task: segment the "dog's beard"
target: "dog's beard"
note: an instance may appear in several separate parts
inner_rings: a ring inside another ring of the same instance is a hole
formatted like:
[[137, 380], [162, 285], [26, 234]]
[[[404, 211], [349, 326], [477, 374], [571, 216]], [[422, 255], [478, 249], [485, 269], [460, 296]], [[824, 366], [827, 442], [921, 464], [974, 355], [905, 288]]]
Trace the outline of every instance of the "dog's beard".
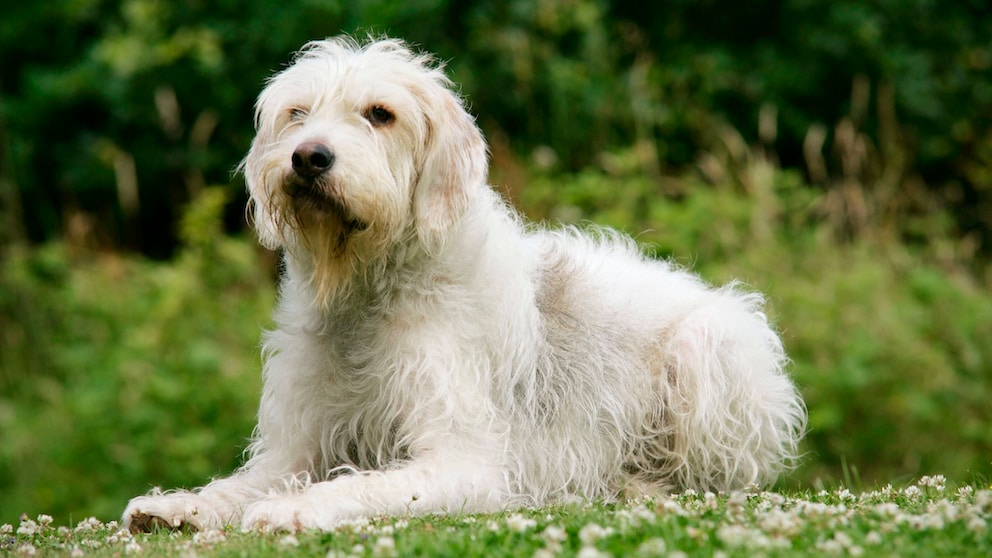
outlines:
[[322, 183], [313, 184], [292, 177], [283, 183], [279, 196], [281, 206], [275, 214], [284, 216], [284, 226], [291, 230], [297, 241], [286, 246], [309, 264], [309, 277], [315, 298], [314, 303], [319, 307], [326, 310], [334, 299], [344, 294], [349, 287], [360, 263], [355, 250], [351, 247], [355, 236], [368, 228], [368, 224], [353, 215], [339, 197], [330, 193], [333, 189]]
[[[303, 233], [305, 242], [312, 246], [313, 236], [327, 237], [324, 240], [334, 247], [331, 251], [336, 256], [342, 256], [351, 234], [365, 230], [368, 226], [362, 220], [354, 216], [337, 196], [324, 193], [325, 187], [321, 184], [309, 184], [299, 179], [290, 179], [285, 182], [282, 189], [287, 199], [289, 213], [292, 217], [294, 229]], [[308, 231], [318, 231], [318, 235], [311, 235]]]

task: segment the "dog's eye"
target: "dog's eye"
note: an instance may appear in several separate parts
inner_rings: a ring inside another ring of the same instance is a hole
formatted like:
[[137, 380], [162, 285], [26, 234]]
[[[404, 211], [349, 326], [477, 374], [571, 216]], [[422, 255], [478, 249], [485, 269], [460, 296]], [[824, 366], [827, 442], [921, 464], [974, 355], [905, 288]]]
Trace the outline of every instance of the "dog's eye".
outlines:
[[370, 123], [376, 126], [383, 126], [388, 125], [395, 120], [395, 115], [387, 109], [379, 105], [375, 105], [366, 110], [364, 116]]
[[291, 121], [300, 121], [304, 119], [308, 116], [309, 112], [307, 108], [297, 106], [289, 108], [288, 113]]

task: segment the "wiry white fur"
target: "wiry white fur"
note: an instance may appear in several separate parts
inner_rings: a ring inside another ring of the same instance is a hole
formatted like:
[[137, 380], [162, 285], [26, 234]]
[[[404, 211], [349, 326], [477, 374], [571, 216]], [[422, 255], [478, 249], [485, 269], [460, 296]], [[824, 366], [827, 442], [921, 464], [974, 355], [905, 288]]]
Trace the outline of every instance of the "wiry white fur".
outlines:
[[[208, 528], [236, 522], [249, 529], [328, 529], [359, 516], [495, 510], [524, 505], [543, 505], [571, 497], [601, 499], [687, 488], [721, 490], [771, 483], [793, 459], [806, 422], [803, 404], [783, 369], [786, 361], [780, 341], [762, 313], [763, 298], [733, 285], [714, 290], [670, 263], [646, 259], [630, 239], [610, 230], [528, 229], [486, 184], [485, 141], [438, 66], [394, 39], [360, 45], [346, 38], [311, 43], [290, 67], [273, 78], [259, 98], [256, 138], [244, 164], [261, 241], [284, 250], [285, 264], [274, 328], [264, 335], [264, 386], [251, 456], [241, 470], [193, 492], [156, 493], [132, 499], [123, 516], [132, 530], [160, 525]], [[334, 166], [316, 184], [337, 210], [295, 206], [283, 187], [294, 176], [290, 159], [298, 144], [317, 141], [335, 153]], [[396, 120], [379, 126], [367, 116], [372, 106], [387, 106]], [[344, 225], [353, 218], [365, 228]]]

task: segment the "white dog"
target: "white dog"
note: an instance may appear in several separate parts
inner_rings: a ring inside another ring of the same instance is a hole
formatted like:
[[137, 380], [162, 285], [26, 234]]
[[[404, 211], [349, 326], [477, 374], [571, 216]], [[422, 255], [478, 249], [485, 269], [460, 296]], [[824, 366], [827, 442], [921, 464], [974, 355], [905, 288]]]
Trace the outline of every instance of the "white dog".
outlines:
[[266, 246], [282, 249], [285, 260], [274, 330], [264, 335], [264, 385], [254, 442], [244, 468], [194, 491], [157, 492], [131, 500], [122, 518], [131, 531], [163, 527], [202, 529], [237, 523], [247, 529], [333, 529], [343, 521], [369, 516], [490, 511], [555, 503], [565, 498], [608, 499], [686, 489], [728, 490], [772, 482], [794, 459], [805, 424], [805, 407], [785, 372], [782, 344], [761, 310], [762, 298], [731, 286], [715, 289], [668, 263], [644, 258], [631, 240], [609, 230], [531, 229], [487, 186], [487, 154], [483, 136], [433, 58], [415, 53], [399, 40], [380, 40], [361, 45], [346, 37], [307, 44], [292, 65], [271, 79], [258, 100], [255, 139], [243, 164], [259, 236]]

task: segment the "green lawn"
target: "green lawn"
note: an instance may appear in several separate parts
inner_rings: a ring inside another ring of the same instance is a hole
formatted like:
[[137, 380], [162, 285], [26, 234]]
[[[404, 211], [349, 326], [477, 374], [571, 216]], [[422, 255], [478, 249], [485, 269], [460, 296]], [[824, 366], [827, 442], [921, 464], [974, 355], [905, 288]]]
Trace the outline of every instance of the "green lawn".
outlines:
[[459, 515], [410, 518], [384, 518], [355, 522], [330, 533], [243, 533], [234, 529], [193, 533], [128, 534], [115, 522], [105, 524], [91, 518], [71, 527], [54, 525], [49, 515], [22, 519], [19, 526], [0, 525], [0, 553], [18, 555], [116, 556], [123, 555], [228, 556], [383, 556], [579, 556], [587, 558], [609, 556], [805, 556], [809, 555], [892, 556], [991, 556], [992, 548], [992, 488], [983, 484], [948, 487], [942, 477], [934, 476], [900, 488], [890, 486], [857, 494], [845, 489], [816, 492], [741, 492], [724, 495], [686, 493], [659, 500], [616, 505], [574, 504], [551, 508], [489, 515]]

